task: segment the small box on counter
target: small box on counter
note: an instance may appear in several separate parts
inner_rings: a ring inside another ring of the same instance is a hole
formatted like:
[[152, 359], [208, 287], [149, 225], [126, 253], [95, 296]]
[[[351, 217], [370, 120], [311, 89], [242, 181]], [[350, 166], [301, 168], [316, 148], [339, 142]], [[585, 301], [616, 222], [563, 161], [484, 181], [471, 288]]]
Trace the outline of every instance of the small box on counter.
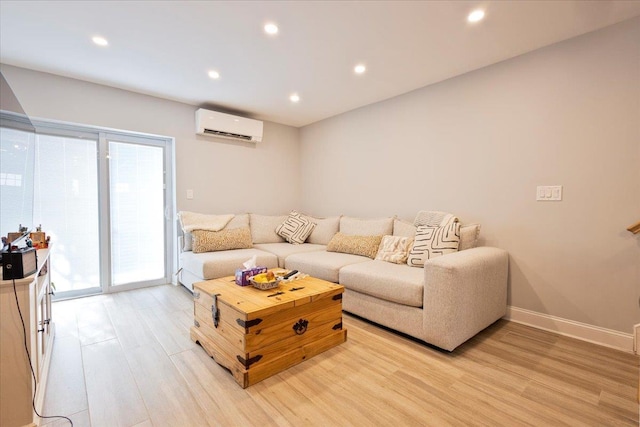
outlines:
[[235, 273], [235, 280], [236, 284], [242, 286], [246, 286], [250, 285], [249, 278], [253, 276], [258, 274], [267, 272], [267, 267], [255, 267], [248, 269], [237, 269]]

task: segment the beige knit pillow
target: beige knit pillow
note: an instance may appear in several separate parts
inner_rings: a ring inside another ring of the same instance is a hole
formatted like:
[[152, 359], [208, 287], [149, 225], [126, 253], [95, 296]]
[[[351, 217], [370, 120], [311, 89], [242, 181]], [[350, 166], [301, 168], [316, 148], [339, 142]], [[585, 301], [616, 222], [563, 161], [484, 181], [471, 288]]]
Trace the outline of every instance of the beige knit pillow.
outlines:
[[193, 252], [198, 253], [238, 249], [252, 248], [251, 230], [247, 227], [232, 229], [225, 229], [216, 232], [203, 230], [194, 230], [192, 234], [193, 236]]
[[338, 232], [334, 236], [329, 242], [325, 251], [332, 252], [337, 252], [365, 256], [374, 259], [378, 251], [382, 237], [381, 235], [373, 236], [368, 236], [348, 235]]

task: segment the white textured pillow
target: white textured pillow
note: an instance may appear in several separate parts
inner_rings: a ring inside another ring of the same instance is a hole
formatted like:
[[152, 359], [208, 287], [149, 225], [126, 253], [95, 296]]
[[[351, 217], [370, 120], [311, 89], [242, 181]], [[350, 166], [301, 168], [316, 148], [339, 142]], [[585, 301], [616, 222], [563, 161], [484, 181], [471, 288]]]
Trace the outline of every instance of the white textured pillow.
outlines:
[[480, 231], [480, 224], [471, 224], [469, 225], [462, 225], [460, 228], [460, 241], [458, 249], [460, 251], [476, 247]]
[[414, 238], [410, 237], [384, 235], [382, 239], [375, 260], [380, 260], [397, 264], [404, 264], [407, 260], [408, 254], [412, 247]]
[[417, 267], [423, 267], [425, 262], [429, 259], [450, 253], [457, 252], [460, 239], [460, 223], [455, 221], [442, 226], [432, 226], [422, 225], [417, 227], [414, 243], [408, 257], [407, 265]]
[[285, 239], [278, 235], [275, 230], [281, 223], [287, 219], [288, 215], [276, 215], [275, 216], [254, 214], [250, 213], [250, 225], [253, 244], [264, 243], [280, 243], [285, 241]]
[[369, 236], [374, 235], [392, 235], [394, 217], [374, 219], [368, 219], [349, 217], [344, 216], [340, 218], [340, 227], [339, 231], [344, 234], [351, 235]]
[[340, 218], [339, 216], [324, 218], [318, 218], [310, 216], [306, 216], [310, 221], [316, 223], [316, 226], [306, 241], [309, 243], [327, 245], [334, 235], [338, 232], [340, 223]]
[[409, 222], [398, 219], [394, 219], [393, 231], [393, 235], [396, 236], [410, 237], [414, 238], [416, 231], [416, 226]]
[[316, 226], [316, 224], [312, 222], [306, 217], [295, 211], [291, 211], [286, 220], [276, 228], [276, 233], [282, 237], [288, 242], [294, 244], [303, 244]]

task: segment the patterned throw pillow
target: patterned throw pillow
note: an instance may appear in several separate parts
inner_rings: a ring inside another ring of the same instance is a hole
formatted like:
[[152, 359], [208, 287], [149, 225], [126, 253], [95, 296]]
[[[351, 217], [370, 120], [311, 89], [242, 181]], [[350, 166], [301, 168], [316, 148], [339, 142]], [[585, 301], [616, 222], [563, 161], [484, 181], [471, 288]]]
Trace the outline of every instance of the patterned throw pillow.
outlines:
[[193, 252], [198, 253], [238, 249], [252, 248], [251, 230], [247, 227], [232, 229], [225, 229], [216, 232], [203, 230], [195, 230], [192, 232], [193, 240]]
[[413, 244], [413, 238], [408, 237], [385, 235], [382, 239], [380, 246], [375, 259], [403, 265], [407, 261], [408, 253], [411, 249]]
[[460, 222], [453, 221], [443, 226], [435, 226], [421, 225], [417, 227], [414, 243], [408, 257], [407, 265], [417, 267], [423, 267], [426, 260], [439, 256], [457, 251], [460, 239]]
[[337, 252], [365, 256], [373, 259], [375, 258], [382, 239], [382, 235], [376, 236], [369, 236], [347, 235], [338, 231], [327, 245], [326, 251], [331, 252]]
[[305, 242], [316, 226], [316, 224], [312, 222], [305, 216], [295, 211], [291, 211], [287, 219], [281, 224], [275, 230], [278, 235], [282, 237], [290, 243], [295, 244], [301, 244]]

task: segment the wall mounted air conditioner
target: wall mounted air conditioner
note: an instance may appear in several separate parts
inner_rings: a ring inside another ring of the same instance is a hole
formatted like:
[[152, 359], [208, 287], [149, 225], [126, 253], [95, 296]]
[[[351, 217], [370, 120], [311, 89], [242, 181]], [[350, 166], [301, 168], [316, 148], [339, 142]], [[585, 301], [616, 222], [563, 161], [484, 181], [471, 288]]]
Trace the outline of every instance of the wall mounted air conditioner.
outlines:
[[196, 110], [196, 133], [202, 135], [213, 136], [222, 138], [247, 141], [252, 142], [261, 142], [263, 133], [263, 122], [261, 121], [203, 109]]

